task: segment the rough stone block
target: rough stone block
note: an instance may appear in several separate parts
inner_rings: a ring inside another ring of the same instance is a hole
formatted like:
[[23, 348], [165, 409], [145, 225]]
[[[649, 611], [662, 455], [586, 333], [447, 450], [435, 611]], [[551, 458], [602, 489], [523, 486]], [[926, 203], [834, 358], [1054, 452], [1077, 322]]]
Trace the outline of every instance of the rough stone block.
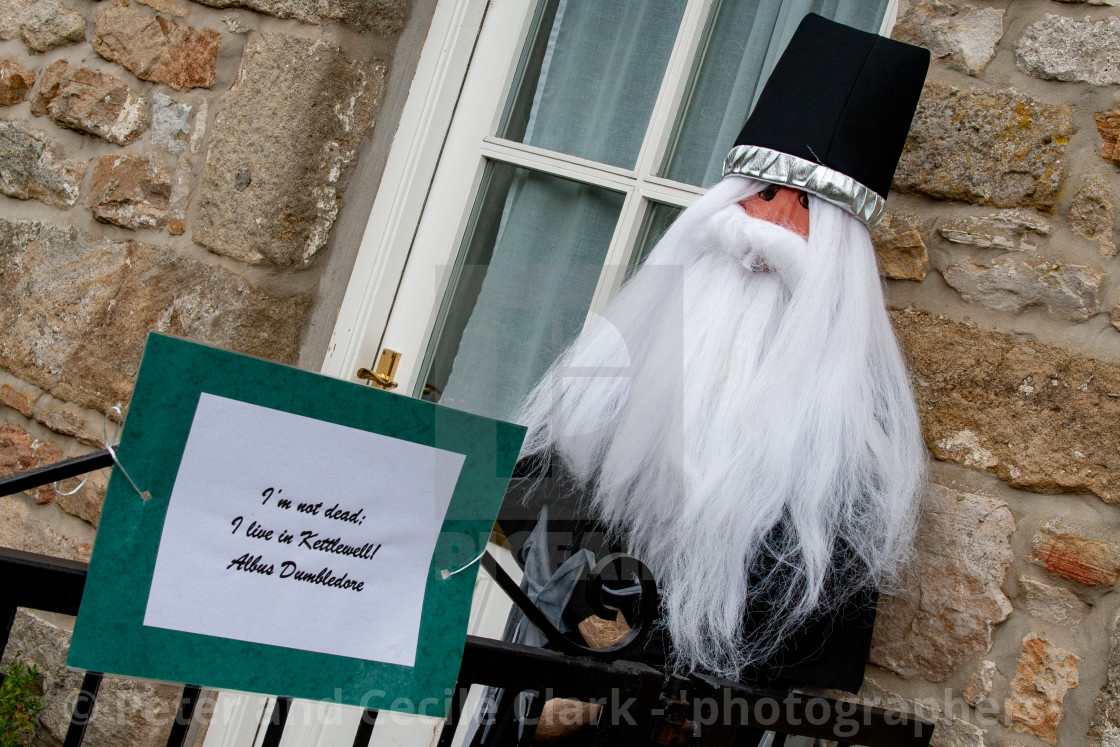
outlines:
[[33, 86], [35, 79], [35, 73], [23, 67], [12, 59], [0, 60], [0, 105], [9, 106], [20, 103], [25, 100], [26, 96]]
[[1110, 651], [1106, 685], [1101, 689], [1096, 701], [1095, 712], [1088, 735], [1088, 747], [1114, 747], [1120, 744], [1120, 611], [1112, 619], [1109, 644]]
[[23, 551], [88, 563], [96, 530], [87, 523], [65, 515], [52, 505], [36, 505], [21, 495], [0, 497], [0, 546]]
[[9, 40], [15, 38], [19, 35], [20, 24], [24, 13], [30, 0], [6, 0], [0, 4], [0, 40]]
[[147, 101], [119, 78], [84, 67], [71, 68], [65, 60], [58, 60], [43, 71], [40, 83], [32, 102], [32, 113], [39, 115], [47, 114], [56, 124], [100, 137], [119, 145], [131, 143], [138, 138], [146, 126]]
[[994, 55], [995, 49], [1003, 34], [1003, 10], [992, 8], [976, 8], [969, 5], [960, 6], [934, 1], [912, 3], [906, 13], [893, 28], [892, 37], [898, 40], [926, 47], [934, 58], [946, 58], [950, 67], [972, 75], [979, 75]]
[[57, 47], [84, 41], [87, 23], [80, 13], [57, 0], [5, 0], [0, 6], [0, 39], [9, 39], [19, 35], [27, 46], [37, 52], [44, 52]]
[[190, 119], [192, 109], [190, 105], [175, 101], [163, 93], [157, 93], [153, 96], [152, 110], [151, 141], [165, 147], [173, 154], [182, 153], [186, 148], [191, 130]]
[[6, 384], [0, 385], [0, 404], [16, 410], [26, 417], [31, 417], [35, 401], [35, 397], [25, 392], [19, 390], [5, 383]]
[[178, 160], [171, 192], [168, 216], [168, 232], [173, 235], [181, 235], [185, 233], [186, 225], [186, 214], [192, 186], [194, 182], [191, 160], [183, 153]]
[[1103, 179], [1098, 178], [1091, 180], [1076, 193], [1069, 207], [1068, 214], [1068, 222], [1072, 231], [1086, 238], [1098, 240], [1100, 253], [1107, 259], [1116, 258], [1118, 251], [1114, 236], [1115, 213], [1114, 206], [1114, 194]]
[[100, 470], [89, 475], [83, 485], [80, 478], [71, 478], [60, 483], [60, 493], [55, 495], [55, 503], [67, 513], [87, 522], [97, 528], [108, 484], [108, 470]]
[[1101, 154], [1104, 159], [1114, 165], [1120, 166], [1120, 148], [1117, 147], [1120, 140], [1120, 108], [1113, 110], [1098, 112], [1094, 115], [1095, 122], [1102, 140], [1102, 147]]
[[960, 293], [963, 299], [999, 311], [1019, 312], [1032, 307], [1044, 307], [1051, 316], [1078, 322], [1087, 320], [1098, 313], [1101, 307], [1101, 287], [1106, 275], [1101, 270], [1091, 267], [1018, 256], [1002, 256], [991, 261], [987, 266], [978, 264], [971, 258], [966, 258], [945, 268], [941, 272], [946, 282]]
[[1037, 239], [1029, 234], [1046, 237], [1050, 235], [1052, 230], [1051, 224], [1045, 218], [1029, 210], [1015, 209], [1006, 209], [993, 212], [986, 216], [949, 217], [941, 220], [938, 231], [942, 238], [953, 243], [1009, 251], [1031, 250], [1037, 247]]
[[907, 356], [926, 441], [934, 457], [991, 472], [1014, 487], [1044, 493], [1094, 493], [1107, 503], [1120, 503], [1120, 381], [1120, 367], [1057, 348], [1039, 345], [1014, 335], [988, 331], [909, 309], [891, 313], [896, 333]]
[[22, 122], [0, 121], [0, 192], [10, 197], [27, 200], [34, 199], [55, 207], [65, 208], [76, 204], [82, 180], [88, 165], [85, 160], [64, 158], [59, 147], [48, 139], [44, 133], [29, 128]]
[[1120, 331], [1120, 302], [1116, 307], [1115, 306], [1111, 315], [1111, 323], [1113, 327]]
[[161, 13], [165, 13], [179, 17], [186, 17], [189, 13], [189, 8], [182, 4], [173, 0], [136, 0], [139, 4], [147, 6]]
[[1023, 638], [1022, 651], [1017, 666], [1017, 674], [1011, 684], [1011, 697], [1006, 700], [1005, 709], [1011, 721], [1011, 728], [1024, 733], [1031, 734], [1050, 744], [1057, 744], [1057, 729], [1063, 714], [1063, 702], [1068, 690], [1077, 687], [1079, 681], [1078, 656], [1052, 645], [1034, 632]]
[[171, 193], [171, 176], [147, 154], [108, 155], [101, 156], [94, 167], [91, 177], [91, 189], [87, 204], [95, 218], [100, 221], [132, 229], [159, 229], [166, 224]]
[[128, 400], [148, 330], [174, 334], [251, 355], [289, 363], [297, 361], [300, 334], [310, 310], [311, 299], [301, 293], [284, 298], [267, 295], [228, 270], [182, 257], [167, 248], [133, 242], [119, 242], [42, 222], [0, 220], [0, 299], [19, 299], [19, 303], [0, 303], [0, 326], [10, 331], [9, 343], [0, 349], [0, 365], [25, 381], [35, 383], [58, 398], [104, 412], [115, 403]]
[[369, 30], [381, 35], [394, 35], [402, 29], [412, 3], [407, 0], [319, 0], [313, 3], [302, 0], [194, 0], [202, 4], [218, 8], [241, 7], [281, 18], [294, 18], [308, 23], [319, 24], [330, 21], [334, 21]]
[[1008, 540], [1015, 529], [1015, 522], [1005, 503], [990, 497], [958, 492], [933, 484], [922, 507], [911, 574], [900, 595], [881, 597], [870, 658], [873, 663], [907, 677], [921, 677], [931, 682], [946, 681], [961, 664], [991, 648], [993, 627], [1011, 614], [1012, 604], [1000, 588], [1014, 555]]
[[929, 266], [928, 250], [920, 231], [916, 216], [888, 213], [872, 231], [871, 236], [876, 253], [881, 275], [893, 279], [922, 281], [926, 276]]
[[1086, 538], [1074, 532], [1064, 531], [1048, 525], [1037, 533], [1033, 540], [1031, 560], [1054, 574], [1087, 586], [1112, 587], [1120, 580], [1120, 547], [1112, 543]]
[[[33, 439], [27, 432], [17, 425], [10, 423], [3, 423], [0, 427], [0, 477], [5, 477], [54, 463], [61, 459], [62, 453], [58, 445]], [[38, 504], [50, 503], [54, 497], [54, 488], [50, 485], [45, 485], [26, 492], [34, 497]]]
[[203, 98], [198, 102], [192, 130], [190, 134], [190, 154], [198, 154], [202, 148], [204, 138], [207, 132], [208, 112], [208, 104], [207, 99]]
[[[54, 502], [67, 513], [97, 526], [108, 482], [108, 470], [100, 470], [90, 474], [83, 484], [80, 478], [64, 479], [59, 485], [59, 493], [55, 493], [53, 485], [45, 485], [27, 493], [33, 496], [40, 505]], [[32, 439], [23, 429], [13, 424], [7, 423], [0, 427], [0, 477], [57, 462], [62, 456], [61, 448], [56, 444]], [[62, 426], [53, 428], [56, 432], [76, 436], [85, 430], [84, 418], [74, 405], [64, 405], [35, 415], [51, 428], [50, 421], [57, 421]], [[52, 535], [40, 521], [39, 526], [32, 531], [36, 534], [46, 531], [46, 539]], [[14, 391], [7, 385], [3, 385], [3, 393]], [[16, 547], [14, 545], [6, 545], [0, 538], [0, 546]], [[98, 446], [102, 446], [104, 441], [99, 441]]]
[[1089, 613], [1091, 607], [1079, 599], [1077, 595], [1067, 589], [1046, 584], [1024, 576], [1019, 578], [1019, 593], [1016, 601], [1033, 616], [1046, 621], [1076, 629]]
[[59, 405], [55, 406], [47, 406], [36, 413], [38, 420], [56, 432], [65, 435], [76, 436], [85, 429], [85, 418], [80, 408], [70, 403]]
[[194, 225], [193, 240], [213, 252], [256, 263], [263, 259], [280, 266], [305, 265], [325, 244], [339, 208], [350, 164], [355, 160], [357, 146], [370, 124], [370, 111], [381, 88], [384, 72], [382, 66], [348, 62], [339, 48], [329, 43], [274, 32], [257, 37], [246, 48], [237, 82], [222, 98], [207, 148], [206, 167]]
[[991, 693], [997, 671], [995, 662], [984, 660], [977, 663], [964, 688], [962, 694], [965, 700], [974, 707], [988, 698]]
[[88, 445], [104, 447], [104, 435], [103, 420], [97, 424], [96, 429], [91, 428], [84, 411], [75, 404], [61, 401], [48, 395], [38, 398], [32, 414], [33, 418], [56, 433], [73, 437]]
[[39, 77], [39, 86], [31, 100], [30, 109], [32, 114], [36, 116], [47, 116], [48, 112], [47, 103], [58, 94], [61, 84], [69, 69], [68, 63], [64, 60], [60, 59], [51, 64], [44, 69]]
[[995, 91], [973, 91], [936, 83], [926, 83], [894, 180], [896, 188], [937, 198], [1004, 207], [1033, 207], [1052, 212], [1061, 181], [1066, 147], [1073, 133], [1071, 105], [1049, 105], [1010, 89]]
[[1016, 59], [1018, 68], [1027, 75], [1050, 80], [1085, 82], [1095, 85], [1120, 84], [1120, 18], [1110, 16], [1099, 22], [1083, 21], [1052, 14], [1048, 14], [1026, 28], [1016, 45]]
[[151, 15], [137, 8], [112, 4], [97, 12], [95, 19], [94, 49], [102, 57], [119, 63], [143, 80], [166, 84], [181, 91], [197, 87], [210, 87], [215, 79], [221, 33], [211, 28], [197, 28], [168, 18]]
[[[125, 745], [132, 747], [151, 747], [166, 744], [168, 731], [175, 715], [182, 689], [181, 685], [159, 684], [147, 680], [106, 675], [99, 688], [94, 718], [90, 719], [83, 744], [91, 747]], [[22, 660], [36, 665], [42, 674], [45, 693], [40, 721], [50, 737], [60, 742], [65, 739], [73, 706], [81, 685], [83, 673], [66, 669], [65, 662], [73, 630], [73, 618], [30, 610], [20, 609], [16, 615], [3, 660], [5, 664], [17, 655]]]

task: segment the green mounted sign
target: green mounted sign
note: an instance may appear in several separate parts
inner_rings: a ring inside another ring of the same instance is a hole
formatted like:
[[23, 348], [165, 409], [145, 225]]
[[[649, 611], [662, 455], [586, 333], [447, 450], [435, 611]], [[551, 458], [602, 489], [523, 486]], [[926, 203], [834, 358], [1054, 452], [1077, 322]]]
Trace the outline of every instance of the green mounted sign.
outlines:
[[525, 429], [390, 393], [152, 333], [147, 344], [118, 452], [119, 464], [111, 477], [67, 664], [76, 668], [178, 682], [444, 717], [461, 661], [476, 569], [452, 575], [483, 551], [521, 445]]

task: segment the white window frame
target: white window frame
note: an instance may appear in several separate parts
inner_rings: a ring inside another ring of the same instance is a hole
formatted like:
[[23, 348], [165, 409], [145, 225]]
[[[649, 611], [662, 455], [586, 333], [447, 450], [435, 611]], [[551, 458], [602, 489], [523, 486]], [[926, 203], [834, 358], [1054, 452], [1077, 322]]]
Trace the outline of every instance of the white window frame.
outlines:
[[[436, 9], [373, 207], [321, 369], [322, 373], [357, 382], [358, 367], [373, 367], [378, 351], [385, 346], [402, 353], [398, 377], [401, 392], [412, 393], [449, 278], [437, 277], [433, 269], [454, 264], [487, 160], [499, 161], [623, 192], [623, 206], [588, 316], [601, 309], [620, 284], [649, 200], [684, 207], [703, 193], [701, 189], [656, 176], [671, 134], [670, 126], [691, 71], [691, 62], [714, 0], [689, 0], [651, 117], [650, 123], [634, 169], [611, 167], [494, 137], [536, 3], [519, 0], [441, 0]], [[898, 0], [890, 0], [880, 32], [888, 34], [895, 21]], [[448, 220], [420, 222], [427, 204], [435, 205]], [[456, 177], [436, 180], [437, 168]], [[413, 279], [406, 274], [410, 256], [413, 260]]]
[[321, 373], [355, 381], [357, 368], [371, 364], [380, 346], [380, 341], [412, 243], [485, 13], [488, 0], [440, 0], [435, 10], [365, 231], [321, 369]]

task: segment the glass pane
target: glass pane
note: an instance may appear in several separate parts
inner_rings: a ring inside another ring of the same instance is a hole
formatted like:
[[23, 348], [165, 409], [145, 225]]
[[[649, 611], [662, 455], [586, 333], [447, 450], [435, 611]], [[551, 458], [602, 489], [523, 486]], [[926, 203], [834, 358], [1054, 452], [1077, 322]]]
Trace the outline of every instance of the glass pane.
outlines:
[[684, 209], [685, 208], [663, 203], [651, 202], [643, 220], [635, 246], [627, 271], [627, 279], [643, 263], [649, 253]]
[[620, 167], [634, 167], [686, 4], [686, 0], [542, 0], [499, 135], [508, 139]]
[[508, 419], [566, 342], [582, 329], [623, 204], [624, 195], [497, 162], [489, 165], [424, 364], [418, 396], [481, 415]]
[[865, 31], [878, 31], [889, 0], [756, 0], [719, 0], [713, 8], [705, 35], [697, 55], [688, 90], [666, 154], [662, 175], [673, 180], [706, 187], [720, 180], [724, 158], [742, 127], [761, 87], [805, 14], [813, 12]]

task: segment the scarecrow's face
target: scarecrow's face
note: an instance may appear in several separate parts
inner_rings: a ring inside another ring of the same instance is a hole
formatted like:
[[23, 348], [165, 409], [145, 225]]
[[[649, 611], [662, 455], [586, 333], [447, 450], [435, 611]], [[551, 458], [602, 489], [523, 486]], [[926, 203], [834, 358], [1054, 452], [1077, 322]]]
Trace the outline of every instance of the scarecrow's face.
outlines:
[[790, 187], [771, 184], [760, 192], [739, 203], [748, 215], [782, 226], [798, 234], [807, 240], [809, 231], [809, 201], [807, 193]]

